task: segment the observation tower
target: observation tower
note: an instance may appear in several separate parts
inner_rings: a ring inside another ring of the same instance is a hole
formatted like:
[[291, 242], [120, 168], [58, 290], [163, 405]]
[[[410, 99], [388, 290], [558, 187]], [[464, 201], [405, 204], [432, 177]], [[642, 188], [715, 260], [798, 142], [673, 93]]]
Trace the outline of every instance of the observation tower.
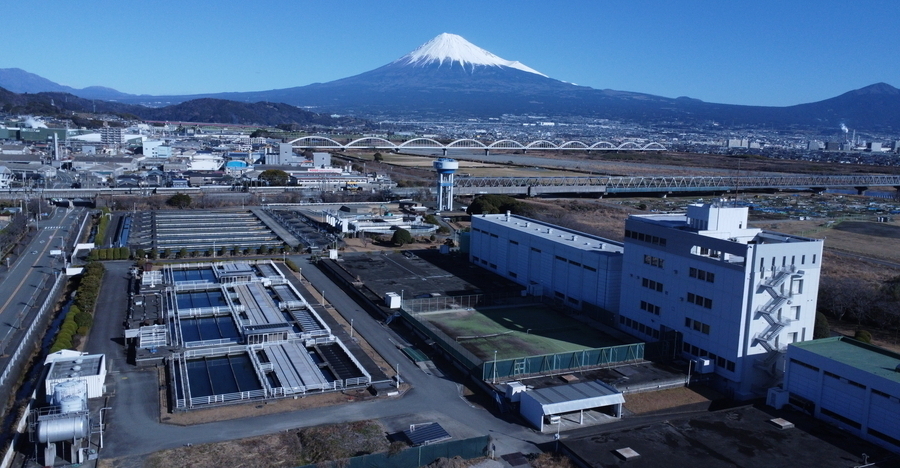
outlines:
[[459, 169], [459, 164], [456, 160], [448, 158], [440, 158], [432, 162], [438, 176], [438, 211], [452, 210], [454, 177], [454, 173]]

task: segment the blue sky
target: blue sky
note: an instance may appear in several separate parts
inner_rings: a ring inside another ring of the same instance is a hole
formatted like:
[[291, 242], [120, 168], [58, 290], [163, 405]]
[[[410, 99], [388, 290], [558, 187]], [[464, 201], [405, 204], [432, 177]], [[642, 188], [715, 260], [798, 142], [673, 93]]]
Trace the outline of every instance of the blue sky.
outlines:
[[634, 91], [672, 97], [687, 96], [713, 102], [755, 105], [789, 105], [825, 99], [881, 81], [900, 88], [900, 3], [896, 0], [771, 0], [737, 1], [728, 0], [532, 1], [403, 0], [387, 2], [357, 1], [314, 2], [298, 0], [216, 1], [52, 0], [4, 4], [0, 33], [0, 68], [20, 68], [73, 88], [100, 85], [135, 94], [179, 94], [276, 89], [334, 80], [371, 70], [396, 59], [443, 32], [455, 33], [507, 60], [517, 60], [553, 78], [601, 89]]

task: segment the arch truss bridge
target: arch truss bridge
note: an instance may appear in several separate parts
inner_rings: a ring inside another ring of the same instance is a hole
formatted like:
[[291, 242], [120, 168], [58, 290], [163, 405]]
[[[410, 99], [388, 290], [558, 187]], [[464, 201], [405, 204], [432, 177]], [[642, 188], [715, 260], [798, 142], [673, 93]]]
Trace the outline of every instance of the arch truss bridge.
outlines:
[[364, 137], [345, 143], [341, 143], [330, 138], [319, 136], [309, 136], [296, 139], [289, 142], [296, 148], [318, 150], [350, 150], [354, 149], [399, 151], [408, 150], [430, 150], [441, 151], [446, 155], [449, 150], [472, 150], [483, 151], [489, 155], [491, 150], [514, 151], [526, 152], [530, 150], [555, 151], [666, 151], [665, 147], [658, 142], [640, 143], [629, 141], [618, 144], [607, 141], [588, 143], [574, 140], [558, 143], [546, 140], [539, 140], [523, 143], [509, 139], [499, 140], [491, 143], [487, 143], [473, 139], [458, 139], [451, 142], [442, 142], [429, 138], [415, 138], [399, 143], [394, 142], [378, 137]]

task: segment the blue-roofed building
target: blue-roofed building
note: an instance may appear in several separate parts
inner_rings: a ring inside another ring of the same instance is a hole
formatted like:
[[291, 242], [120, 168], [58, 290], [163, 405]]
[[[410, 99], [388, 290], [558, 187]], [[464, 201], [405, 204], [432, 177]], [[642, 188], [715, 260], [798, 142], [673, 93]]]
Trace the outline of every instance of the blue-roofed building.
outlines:
[[767, 403], [778, 408], [787, 403], [810, 412], [817, 418], [838, 426], [864, 439], [885, 447], [896, 452], [900, 452], [900, 354], [846, 337], [833, 337], [788, 345], [783, 389], [771, 389]]

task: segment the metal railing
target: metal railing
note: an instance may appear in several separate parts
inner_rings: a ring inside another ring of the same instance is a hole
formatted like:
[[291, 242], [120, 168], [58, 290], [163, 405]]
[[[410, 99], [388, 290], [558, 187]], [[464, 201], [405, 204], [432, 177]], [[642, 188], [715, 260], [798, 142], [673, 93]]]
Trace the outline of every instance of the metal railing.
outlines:
[[[56, 297], [65, 281], [66, 275], [58, 274], [45, 300], [39, 309], [35, 318], [31, 321], [22, 338], [22, 343], [28, 343], [34, 334], [40, 328], [45, 315], [56, 303]], [[17, 368], [20, 360], [32, 352], [33, 347], [29, 345], [18, 346], [11, 356], [7, 365], [0, 377], [0, 386], [4, 385], [9, 378], [13, 375], [13, 370]], [[3, 343], [4, 349], [8, 343]]]

